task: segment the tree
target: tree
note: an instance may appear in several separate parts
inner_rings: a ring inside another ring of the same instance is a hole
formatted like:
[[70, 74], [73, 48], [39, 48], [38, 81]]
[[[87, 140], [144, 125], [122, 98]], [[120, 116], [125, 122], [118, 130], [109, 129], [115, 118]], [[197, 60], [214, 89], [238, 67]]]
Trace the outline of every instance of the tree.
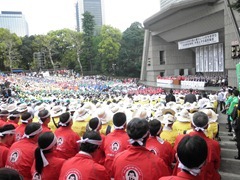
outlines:
[[1, 57], [2, 63], [1, 63], [4, 67], [7, 66], [11, 69], [10, 70], [14, 67], [17, 67], [18, 63], [18, 62], [21, 58], [21, 57], [18, 50], [19, 47], [22, 43], [21, 39], [14, 33], [10, 33], [10, 31], [6, 29], [0, 28], [0, 47]]
[[231, 4], [231, 7], [235, 10], [239, 12], [240, 12], [240, 0], [237, 0]]
[[99, 55], [101, 58], [101, 68], [102, 72], [106, 74], [115, 73], [115, 69], [116, 61], [118, 57], [121, 44], [120, 43], [122, 36], [121, 32], [117, 29], [107, 25], [104, 25], [101, 30], [100, 37], [101, 35], [101, 41], [98, 46], [98, 51]]
[[95, 56], [94, 51], [93, 42], [94, 30], [95, 24], [94, 20], [94, 16], [92, 16], [89, 12], [85, 12], [83, 15], [83, 20], [82, 18], [83, 26], [82, 24], [83, 32], [83, 38], [82, 53], [82, 60], [83, 68], [84, 70], [88, 70], [92, 71], [93, 67], [93, 62], [92, 62]]
[[144, 30], [140, 22], [133, 22], [130, 27], [126, 29], [123, 33], [123, 37], [122, 37], [120, 53], [119, 58], [117, 64], [118, 69], [117, 70], [118, 75], [123, 75], [127, 74], [131, 77], [138, 77], [140, 76], [141, 66], [142, 55], [143, 51], [144, 35]]
[[19, 52], [23, 58], [21, 60], [20, 64], [19, 64], [21, 68], [26, 69], [28, 69], [29, 70], [33, 63], [33, 55], [34, 51], [33, 42], [35, 40], [35, 36], [24, 36], [26, 37], [22, 37], [22, 44], [19, 49]]

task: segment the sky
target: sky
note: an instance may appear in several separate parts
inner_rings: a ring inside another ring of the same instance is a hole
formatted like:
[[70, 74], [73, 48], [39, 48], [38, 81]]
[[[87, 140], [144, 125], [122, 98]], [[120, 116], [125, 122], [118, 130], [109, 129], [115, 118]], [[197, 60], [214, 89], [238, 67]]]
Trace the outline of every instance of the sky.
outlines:
[[[45, 34], [51, 30], [56, 30], [60, 29], [67, 28], [74, 30], [76, 28], [75, 7], [76, 0], [0, 0], [0, 11], [22, 11], [28, 23], [30, 35], [41, 34]], [[105, 18], [105, 24], [117, 28], [122, 31], [126, 30], [132, 23], [137, 21], [143, 24], [143, 21], [158, 12], [160, 8], [160, 0], [104, 0]]]

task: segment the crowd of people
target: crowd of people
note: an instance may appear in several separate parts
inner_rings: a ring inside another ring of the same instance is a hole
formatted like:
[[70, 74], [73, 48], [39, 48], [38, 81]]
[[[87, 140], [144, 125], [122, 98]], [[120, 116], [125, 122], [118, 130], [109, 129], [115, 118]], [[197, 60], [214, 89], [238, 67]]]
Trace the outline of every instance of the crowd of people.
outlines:
[[[54, 76], [45, 77], [21, 76], [1, 76], [2, 85], [2, 100], [0, 104], [0, 178], [7, 174], [13, 174], [14, 179], [62, 179], [66, 180], [75, 179], [134, 179], [176, 179], [180, 178], [191, 179], [221, 179], [218, 171], [220, 164], [220, 150], [218, 132], [218, 117], [217, 110], [220, 105], [222, 111], [227, 107], [233, 106], [232, 101], [228, 104], [225, 99], [220, 98], [220, 91], [209, 94], [191, 90], [170, 90], [169, 93], [160, 88], [147, 87], [138, 84], [132, 79], [119, 80], [115, 79], [107, 80], [92, 76], [83, 78], [74, 78]], [[226, 95], [227, 100], [232, 95]], [[232, 114], [228, 108], [227, 114]], [[219, 102], [223, 100], [223, 105]]]
[[172, 80], [176, 79], [180, 81], [192, 81], [201, 82], [205, 82], [205, 86], [217, 86], [221, 87], [224, 86], [228, 86], [228, 79], [227, 75], [207, 75], [197, 74], [199, 75], [195, 75], [179, 76], [167, 76], [161, 77], [160, 75], [156, 78], [161, 79], [172, 79]]

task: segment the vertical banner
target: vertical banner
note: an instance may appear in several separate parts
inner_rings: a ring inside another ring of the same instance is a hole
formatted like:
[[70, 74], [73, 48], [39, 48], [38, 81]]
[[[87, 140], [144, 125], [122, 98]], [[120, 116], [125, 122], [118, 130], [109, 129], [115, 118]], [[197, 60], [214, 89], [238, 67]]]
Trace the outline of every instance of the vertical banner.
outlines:
[[202, 72], [203, 72], [204, 60], [203, 51], [203, 47], [200, 47], [200, 53], [199, 66], [199, 71]]
[[213, 45], [210, 45], [209, 48], [209, 72], [213, 72], [213, 62], [214, 64], [213, 57]]
[[209, 61], [208, 63], [208, 57], [209, 51], [208, 50], [208, 46], [205, 46], [204, 49], [204, 72], [208, 72], [208, 65]]
[[238, 82], [237, 81], [238, 87], [238, 91], [240, 88], [240, 64], [238, 64], [236, 66], [236, 70], [237, 80]]
[[224, 60], [223, 47], [223, 43], [220, 43], [219, 46], [219, 50], [218, 48], [219, 52], [218, 55], [219, 53], [219, 72], [224, 72]]
[[199, 51], [199, 47], [197, 47], [195, 52], [196, 56], [196, 72], [200, 72], [199, 65], [199, 58], [200, 60]]
[[214, 58], [213, 56], [214, 64], [214, 72], [218, 72], [218, 68], [219, 70], [218, 65], [219, 65], [218, 58], [218, 44], [214, 44], [214, 56], [213, 54]]

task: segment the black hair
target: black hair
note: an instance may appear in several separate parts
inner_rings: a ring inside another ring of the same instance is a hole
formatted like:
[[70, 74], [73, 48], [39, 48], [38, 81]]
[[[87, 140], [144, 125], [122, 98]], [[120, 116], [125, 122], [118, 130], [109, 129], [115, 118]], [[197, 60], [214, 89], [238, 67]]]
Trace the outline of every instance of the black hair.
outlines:
[[[41, 127], [41, 124], [36, 122], [31, 122], [30, 124], [29, 122], [25, 128], [25, 134], [28, 135], [37, 130]], [[34, 135], [32, 136], [28, 137], [31, 138], [35, 137], [35, 135]]]
[[113, 124], [118, 127], [122, 126], [125, 122], [126, 124], [126, 117], [125, 113], [121, 112], [118, 112], [114, 114], [113, 119]]
[[21, 174], [17, 171], [13, 169], [7, 168], [3, 167], [5, 168], [0, 168], [0, 179], [3, 180], [22, 180], [24, 179]]
[[[21, 116], [22, 121], [23, 120], [26, 120], [32, 116], [32, 114], [28, 112], [24, 112]], [[21, 122], [24, 124], [28, 124], [29, 123]]]
[[41, 120], [43, 122], [48, 118], [51, 116], [49, 114], [49, 116], [45, 118], [41, 118], [44, 117], [49, 113], [49, 111], [45, 109], [40, 111], [39, 110], [38, 116]]
[[[14, 125], [10, 124], [7, 124], [1, 127], [0, 128], [0, 133], [10, 130], [14, 130], [15, 129]], [[5, 134], [3, 134], [2, 138], [6, 137], [5, 136]]]
[[[86, 142], [87, 143], [82, 143], [80, 147], [80, 150], [88, 153], [93, 153], [98, 147], [98, 145], [93, 144]], [[87, 139], [86, 138], [93, 140], [100, 140], [102, 139], [99, 132], [93, 131], [87, 131], [89, 132], [85, 132], [83, 135], [83, 139]]]
[[[14, 110], [13, 112], [10, 113], [10, 115], [9, 115], [9, 120], [14, 120], [17, 119], [18, 117], [15, 116], [13, 115], [18, 115], [20, 113], [17, 110]], [[19, 116], [20, 117], [20, 116]]]
[[[38, 146], [35, 151], [35, 168], [38, 173], [41, 174], [43, 169], [43, 161], [41, 156], [41, 152], [40, 149], [43, 149], [49, 146], [53, 141], [55, 136], [54, 137], [54, 133], [50, 132], [46, 132], [44, 133], [43, 133], [39, 136], [38, 141]], [[44, 155], [45, 154], [51, 152], [51, 148], [50, 150], [43, 150]]]
[[193, 118], [193, 120], [192, 120], [194, 124], [198, 127], [206, 128], [209, 121], [208, 116], [203, 112], [197, 111], [199, 112], [194, 113]]
[[[61, 114], [59, 118], [59, 122], [65, 123], [67, 121], [71, 115], [69, 112], [65, 112]], [[69, 122], [65, 125], [69, 126], [70, 122]], [[59, 124], [58, 126], [60, 126]]]
[[96, 129], [98, 126], [100, 120], [96, 117], [92, 118], [91, 118], [88, 124], [88, 127], [90, 128], [87, 128], [89, 132], [90, 131], [92, 130], [92, 131], [96, 130]]
[[149, 123], [149, 129], [151, 136], [157, 136], [158, 134], [157, 133], [161, 127], [161, 122], [159, 120], [155, 119], [154, 119], [150, 121], [149, 121], [148, 125]]
[[189, 91], [190, 93], [193, 92], [193, 89], [190, 89]]
[[208, 149], [207, 144], [205, 140], [199, 136], [195, 135], [196, 136], [185, 135], [178, 145], [177, 150], [178, 157], [182, 164], [187, 167], [190, 168], [194, 168], [198, 167], [206, 160], [208, 153]]
[[170, 94], [173, 94], [173, 90], [171, 88], [170, 90]]
[[239, 91], [237, 89], [233, 90], [233, 92], [234, 96], [238, 96], [239, 95]]
[[[128, 136], [132, 139], [139, 139], [143, 137], [147, 132], [149, 129], [148, 123], [147, 120], [138, 118], [134, 118], [128, 123], [127, 128], [127, 132]], [[135, 142], [131, 145], [135, 146], [139, 146], [140, 145], [136, 142]], [[143, 141], [143, 143], [145, 143], [147, 139], [147, 137], [145, 137]]]

